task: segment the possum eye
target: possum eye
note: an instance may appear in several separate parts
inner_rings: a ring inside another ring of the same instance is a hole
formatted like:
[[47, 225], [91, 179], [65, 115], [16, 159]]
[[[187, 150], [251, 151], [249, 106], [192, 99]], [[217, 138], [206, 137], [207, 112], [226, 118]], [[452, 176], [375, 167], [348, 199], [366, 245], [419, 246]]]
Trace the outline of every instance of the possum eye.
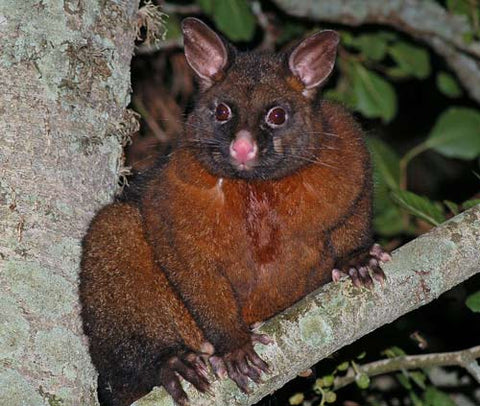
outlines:
[[287, 118], [287, 113], [283, 108], [279, 107], [272, 107], [268, 112], [266, 116], [266, 121], [269, 126], [274, 128], [277, 127], [281, 126], [286, 122]]
[[223, 103], [219, 103], [221, 104], [218, 104], [215, 110], [215, 117], [217, 121], [224, 122], [230, 119], [232, 114], [231, 110], [229, 106]]

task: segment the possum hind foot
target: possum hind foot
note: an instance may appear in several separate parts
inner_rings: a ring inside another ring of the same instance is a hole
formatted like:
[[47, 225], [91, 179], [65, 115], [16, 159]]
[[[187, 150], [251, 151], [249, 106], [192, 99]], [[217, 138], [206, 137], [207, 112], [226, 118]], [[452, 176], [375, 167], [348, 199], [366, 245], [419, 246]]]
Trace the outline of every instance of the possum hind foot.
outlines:
[[274, 342], [266, 334], [251, 334], [251, 340], [241, 347], [236, 349], [221, 356], [213, 355], [209, 360], [214, 372], [216, 376], [222, 379], [228, 377], [233, 380], [244, 393], [251, 393], [248, 387], [249, 379], [258, 384], [262, 382], [261, 377], [261, 373], [271, 373], [267, 363], [261, 359], [254, 349], [253, 344], [257, 342], [266, 345]]
[[202, 356], [194, 353], [184, 353], [186, 354], [172, 356], [160, 369], [159, 374], [159, 380], [161, 384], [172, 397], [179, 406], [188, 405], [188, 398], [182, 387], [179, 379], [179, 375], [192, 384], [196, 389], [202, 393], [206, 393], [212, 396], [214, 395], [210, 388], [210, 383], [208, 379], [208, 374], [207, 367]]

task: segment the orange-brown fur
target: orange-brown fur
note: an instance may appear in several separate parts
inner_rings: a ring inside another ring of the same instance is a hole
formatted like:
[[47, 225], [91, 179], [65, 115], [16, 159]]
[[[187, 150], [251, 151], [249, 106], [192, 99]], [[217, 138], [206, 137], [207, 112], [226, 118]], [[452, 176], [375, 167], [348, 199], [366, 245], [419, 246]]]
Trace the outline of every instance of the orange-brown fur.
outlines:
[[180, 150], [174, 153], [161, 175], [149, 183], [140, 205], [140, 210], [130, 204], [118, 203], [108, 206], [97, 215], [85, 240], [82, 279], [82, 301], [85, 313], [103, 325], [90, 329], [101, 340], [110, 335], [107, 330], [118, 324], [124, 325], [124, 335], [141, 332], [160, 349], [167, 348], [171, 352], [184, 347], [198, 352], [206, 337], [213, 342], [217, 351], [225, 352], [249, 339], [247, 326], [275, 315], [330, 279], [331, 269], [359, 248], [366, 249], [369, 245], [371, 190], [368, 160], [361, 133], [348, 115], [338, 106], [322, 103], [322, 111], [329, 128], [321, 164], [310, 165], [288, 177], [270, 181], [220, 180], [206, 171], [197, 161], [191, 151]]
[[[111, 370], [114, 375], [116, 369], [134, 370], [151, 353], [143, 354], [144, 346], [149, 346], [160, 355], [167, 350], [166, 356], [187, 347], [199, 352], [205, 339], [202, 333], [178, 296], [172, 289], [164, 274], [155, 263], [151, 247], [145, 239], [141, 216], [137, 208], [126, 203], [117, 203], [106, 207], [97, 214], [84, 241], [80, 290], [85, 329], [94, 345], [90, 347], [92, 356], [98, 369]], [[138, 392], [129, 394], [124, 404], [129, 404], [139, 397], [146, 394], [156, 382], [145, 382], [144, 386], [139, 384]], [[132, 359], [120, 355], [125, 347], [130, 345], [139, 347], [132, 352]], [[150, 372], [148, 368], [142, 371], [147, 377]], [[122, 392], [122, 387], [112, 389]]]
[[[292, 164], [288, 159], [275, 168], [275, 175], [249, 179], [219, 175], [223, 164], [202, 157], [186, 143], [175, 150], [165, 165], [152, 171], [141, 186], [139, 197], [107, 206], [96, 216], [85, 238], [80, 289], [85, 330], [90, 337], [92, 359], [100, 373], [99, 392], [104, 404], [126, 405], [155, 385], [172, 383], [175, 379], [165, 363], [174, 355], [187, 352], [200, 353], [206, 341], [212, 343], [218, 356], [227, 356], [251, 341], [250, 325], [275, 315], [330, 279], [332, 268], [342, 267], [367, 251], [371, 244], [371, 177], [369, 160], [362, 133], [348, 113], [338, 106], [327, 102], [317, 103], [302, 92], [301, 82], [287, 73], [281, 57], [245, 55], [238, 58], [227, 71], [217, 73], [211, 81], [219, 81], [213, 85], [207, 81], [197, 108], [187, 121], [185, 137], [194, 141], [198, 134], [208, 135], [209, 100], [221, 100], [229, 94], [236, 106], [236, 131], [247, 128], [255, 134], [270, 103], [287, 100], [292, 109], [293, 130], [281, 133], [280, 150], [291, 144], [298, 150], [305, 149], [305, 156]], [[179, 391], [172, 388], [177, 401], [184, 399]]]
[[[226, 325], [224, 329], [233, 333], [231, 320], [225, 320], [225, 308], [235, 307], [237, 294], [244, 322], [248, 325], [268, 318], [289, 306], [330, 278], [330, 274], [339, 256], [343, 257], [359, 245], [363, 237], [368, 245], [369, 220], [370, 186], [368, 160], [361, 133], [346, 113], [339, 107], [324, 103], [321, 108], [333, 135], [327, 138], [321, 164], [311, 165], [288, 177], [277, 180], [255, 182], [236, 179], [225, 179], [221, 182], [201, 167], [191, 152], [179, 151], [173, 155], [162, 176], [152, 181], [142, 202], [147, 231], [158, 251], [168, 253], [164, 260], [166, 268], [175, 270], [170, 278], [177, 284], [191, 284], [196, 296], [193, 300], [208, 307], [211, 317]], [[225, 289], [220, 298], [212, 294]], [[194, 271], [197, 277], [190, 277]]]

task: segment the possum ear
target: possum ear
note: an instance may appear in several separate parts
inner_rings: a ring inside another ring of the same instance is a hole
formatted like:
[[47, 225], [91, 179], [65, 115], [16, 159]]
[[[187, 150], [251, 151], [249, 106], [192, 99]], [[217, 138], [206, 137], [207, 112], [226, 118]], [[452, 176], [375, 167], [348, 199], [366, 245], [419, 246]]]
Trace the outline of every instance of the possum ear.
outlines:
[[334, 31], [330, 30], [326, 30], [317, 33], [307, 38], [294, 48], [289, 57], [289, 68], [296, 78], [300, 80], [306, 90], [313, 89], [323, 84], [331, 73], [335, 63], [337, 48], [339, 41], [339, 35]]
[[184, 51], [187, 62], [197, 75], [203, 88], [205, 89], [211, 86], [214, 82], [223, 79], [224, 70], [228, 63], [228, 51], [226, 46], [220, 37], [204, 23], [198, 19], [190, 17], [182, 20], [182, 27], [184, 43]]

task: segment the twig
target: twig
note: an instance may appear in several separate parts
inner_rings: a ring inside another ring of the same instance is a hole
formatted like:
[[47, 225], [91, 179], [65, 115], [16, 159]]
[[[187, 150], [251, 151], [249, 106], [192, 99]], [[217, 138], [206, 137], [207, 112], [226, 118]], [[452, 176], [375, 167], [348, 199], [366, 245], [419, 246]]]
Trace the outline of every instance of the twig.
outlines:
[[202, 13], [202, 9], [197, 5], [182, 5], [169, 3], [165, 2], [165, 3], [161, 4], [162, 9], [165, 13], [170, 14], [178, 14], [185, 15], [200, 14]]
[[[480, 345], [466, 350], [444, 353], [439, 353], [420, 355], [403, 356], [376, 361], [359, 367], [359, 371], [366, 374], [371, 377], [404, 369], [408, 370], [438, 366], [461, 366], [471, 373], [472, 377], [480, 384], [480, 367], [476, 361], [480, 356]], [[345, 376], [335, 378], [334, 385], [334, 391], [354, 382], [357, 374], [351, 367]]]
[[480, 383], [480, 366], [476, 360], [473, 361], [469, 363], [464, 366], [467, 371], [471, 374], [476, 381]]
[[154, 53], [160, 51], [164, 50], [168, 50], [178, 48], [183, 48], [183, 41], [181, 37], [175, 38], [157, 42], [158, 43], [148, 45], [144, 44], [135, 47], [135, 55], [146, 55]]
[[264, 31], [264, 36], [262, 42], [258, 48], [262, 50], [274, 50], [277, 36], [275, 33], [275, 28], [270, 22], [267, 15], [263, 12], [262, 7], [260, 1], [256, 0], [251, 2], [251, 7], [252, 11], [256, 18], [259, 25]]

